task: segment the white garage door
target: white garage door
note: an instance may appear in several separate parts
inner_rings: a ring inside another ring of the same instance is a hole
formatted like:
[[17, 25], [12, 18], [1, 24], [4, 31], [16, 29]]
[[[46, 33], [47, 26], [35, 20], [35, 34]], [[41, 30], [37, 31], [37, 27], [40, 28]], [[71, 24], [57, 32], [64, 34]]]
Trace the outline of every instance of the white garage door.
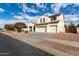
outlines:
[[46, 32], [46, 27], [37, 27], [36, 30], [36, 32]]
[[54, 33], [58, 32], [57, 31], [57, 27], [55, 26], [50, 26], [49, 31], [49, 32]]

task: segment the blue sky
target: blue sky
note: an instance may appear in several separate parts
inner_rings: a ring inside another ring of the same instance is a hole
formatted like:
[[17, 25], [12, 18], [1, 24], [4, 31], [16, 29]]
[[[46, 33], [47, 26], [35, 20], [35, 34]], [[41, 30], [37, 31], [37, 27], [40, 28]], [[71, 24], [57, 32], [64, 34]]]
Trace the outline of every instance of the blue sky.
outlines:
[[47, 16], [55, 14], [63, 13], [65, 17], [65, 21], [66, 23], [70, 22], [74, 22], [75, 24], [79, 22], [79, 4], [75, 3], [77, 4], [67, 3], [25, 3], [27, 4], [23, 3], [25, 4], [21, 3], [0, 3], [0, 27], [2, 28], [5, 24], [12, 23], [20, 22], [21, 21], [26, 23], [32, 21], [37, 20], [37, 18], [43, 15], [49, 15]]

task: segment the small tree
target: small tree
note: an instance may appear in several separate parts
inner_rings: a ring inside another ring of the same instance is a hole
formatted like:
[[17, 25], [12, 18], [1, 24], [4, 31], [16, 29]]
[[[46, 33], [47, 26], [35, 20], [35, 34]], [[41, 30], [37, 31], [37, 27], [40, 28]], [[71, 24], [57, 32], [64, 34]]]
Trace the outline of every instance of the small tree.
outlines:
[[21, 32], [22, 27], [23, 28], [26, 28], [27, 27], [25, 23], [21, 22], [17, 22], [19, 23], [15, 23], [15, 27], [19, 33], [20, 32]]
[[5, 29], [13, 31], [14, 29], [15, 31], [15, 26], [12, 24], [6, 24], [4, 27]]
[[68, 28], [66, 24], [64, 27], [65, 27], [65, 32], [68, 32]]
[[68, 31], [68, 32], [72, 33], [76, 33], [76, 26], [71, 22], [70, 26], [69, 24], [67, 29]]
[[76, 26], [79, 27], [79, 24]]

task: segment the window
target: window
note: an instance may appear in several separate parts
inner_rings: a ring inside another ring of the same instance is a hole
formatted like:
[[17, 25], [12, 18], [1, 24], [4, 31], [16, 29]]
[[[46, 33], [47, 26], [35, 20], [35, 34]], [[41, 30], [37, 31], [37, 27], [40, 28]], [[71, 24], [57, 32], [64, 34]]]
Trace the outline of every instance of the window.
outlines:
[[56, 20], [56, 17], [54, 17], [54, 20]]
[[45, 18], [41, 18], [43, 19], [40, 19], [40, 23], [45, 23]]
[[52, 17], [51, 20], [51, 21], [56, 20], [56, 17]]
[[43, 23], [45, 23], [45, 18], [43, 18]]
[[40, 19], [40, 23], [42, 23], [42, 19]]

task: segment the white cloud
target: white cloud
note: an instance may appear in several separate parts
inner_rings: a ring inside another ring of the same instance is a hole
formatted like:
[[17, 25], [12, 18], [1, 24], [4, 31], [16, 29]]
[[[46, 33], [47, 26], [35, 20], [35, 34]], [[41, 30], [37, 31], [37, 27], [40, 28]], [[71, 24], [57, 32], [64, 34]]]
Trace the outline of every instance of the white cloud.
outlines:
[[5, 10], [2, 8], [0, 8], [0, 13], [3, 13]]
[[54, 12], [55, 13], [59, 13], [60, 9], [63, 8], [67, 7], [69, 4], [65, 3], [54, 3], [56, 4], [51, 4], [51, 8]]
[[42, 3], [36, 3], [36, 6], [40, 8], [46, 8], [46, 4]]
[[[26, 23], [36, 21], [39, 16], [31, 16], [27, 14], [23, 14], [24, 19], [28, 22]], [[22, 16], [22, 15], [21, 14], [21, 16]]]
[[50, 13], [46, 12], [48, 13], [43, 14], [49, 16], [53, 15], [54, 14]]
[[79, 19], [78, 15], [79, 16], [78, 14], [72, 15], [74, 14], [68, 14], [66, 15], [65, 16], [65, 21], [78, 21]]
[[55, 4], [54, 7], [54, 11], [55, 13], [59, 13], [60, 9], [61, 8], [63, 4]]
[[27, 23], [33, 21], [38, 20], [36, 19], [40, 16], [31, 16], [27, 14], [20, 13], [20, 16], [15, 16], [17, 15], [13, 16], [15, 18], [13, 19], [22, 20], [26, 20]]
[[3, 28], [6, 23], [7, 23], [6, 20], [0, 19], [0, 28]]
[[[43, 4], [45, 3], [36, 3], [37, 8], [41, 8], [43, 12], [44, 11], [49, 10], [49, 8], [47, 8], [47, 5], [48, 3]], [[40, 11], [40, 10], [39, 9], [39, 11]]]
[[17, 22], [22, 22], [26, 23], [26, 20], [19, 20], [11, 19], [13, 20], [8, 20], [10, 21], [6, 22], [6, 24], [10, 24], [8, 23], [13, 24]]
[[5, 21], [7, 20], [1, 19], [0, 20], [0, 28], [4, 28], [4, 25], [7, 24], [13, 24], [17, 22], [22, 22], [26, 23], [26, 20], [18, 20], [12, 19]]
[[19, 16], [14, 15], [13, 17], [18, 20], [24, 20], [24, 16], [23, 15]]
[[14, 16], [15, 14], [16, 13], [12, 12], [9, 11], [10, 14]]
[[35, 4], [39, 7], [44, 7], [43, 4], [39, 3], [37, 3]]
[[37, 13], [38, 11], [32, 8], [27, 7], [26, 4], [22, 4], [23, 10], [24, 12], [28, 11], [27, 12]]
[[25, 15], [25, 16], [27, 19], [32, 21], [33, 20], [38, 20], [36, 19], [40, 16], [30, 16], [26, 14]]
[[5, 20], [1, 19], [0, 20], [0, 27], [3, 27], [6, 22]]
[[79, 6], [79, 3], [75, 3], [74, 5]]
[[3, 24], [4, 22], [4, 20], [2, 19], [0, 19], [0, 24]]

